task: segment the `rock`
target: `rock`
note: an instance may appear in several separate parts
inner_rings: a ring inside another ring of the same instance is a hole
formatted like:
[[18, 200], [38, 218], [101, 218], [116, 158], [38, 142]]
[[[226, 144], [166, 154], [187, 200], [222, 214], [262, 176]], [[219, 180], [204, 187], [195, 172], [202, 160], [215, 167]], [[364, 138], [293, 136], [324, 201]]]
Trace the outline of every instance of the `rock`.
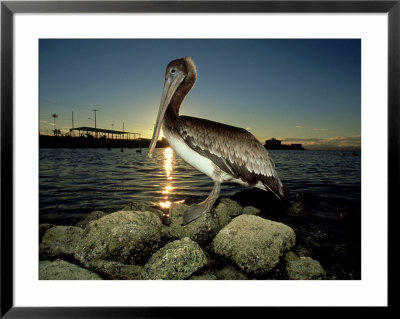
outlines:
[[128, 265], [116, 262], [107, 261], [101, 260], [97, 260], [99, 261], [94, 261], [91, 265], [91, 269], [102, 276], [104, 279], [123, 280], [134, 280], [139, 279], [143, 266], [133, 265]]
[[40, 243], [46, 231], [51, 228], [55, 226], [55, 225], [47, 223], [44, 223], [39, 225], [39, 243]]
[[48, 261], [43, 261], [39, 263], [39, 279], [42, 280], [101, 280], [101, 277], [97, 274], [86, 269], [70, 263], [59, 259], [52, 262]]
[[218, 220], [218, 224], [219, 230], [226, 226], [232, 219], [242, 214], [243, 210], [241, 206], [236, 202], [228, 198], [221, 198], [218, 203], [214, 210]]
[[148, 211], [154, 213], [160, 218], [162, 218], [163, 214], [162, 210], [149, 206], [140, 202], [131, 202], [122, 209], [122, 211]]
[[231, 266], [226, 266], [218, 270], [214, 271], [214, 275], [215, 275], [217, 280], [248, 280], [248, 277], [243, 273]]
[[147, 280], [149, 279], [154, 280], [177, 280], [189, 278], [194, 273], [207, 265], [208, 260], [205, 254], [196, 242], [195, 242], [187, 237], [181, 240], [177, 240], [167, 244], [153, 255], [143, 269], [141, 278]]
[[81, 240], [77, 246], [75, 252], [75, 258], [81, 262], [85, 267], [90, 268], [91, 263], [98, 260], [115, 261], [124, 264], [144, 264], [152, 254], [158, 249], [161, 239], [161, 223], [158, 217], [153, 213], [145, 211], [143, 212], [119, 211], [114, 213], [107, 215], [96, 221], [90, 222], [85, 230]]
[[170, 240], [181, 239], [187, 237], [191, 239], [199, 244], [204, 245], [211, 242], [212, 238], [217, 234], [218, 228], [217, 220], [213, 214], [209, 213], [205, 214], [188, 224], [182, 227], [183, 212], [190, 206], [183, 204], [178, 204], [174, 203], [171, 207], [169, 212], [170, 218], [170, 224], [163, 227], [164, 232], [166, 237]]
[[289, 209], [287, 213], [292, 216], [297, 217], [308, 217], [311, 215], [310, 212], [304, 203], [299, 201], [300, 202], [295, 202]]
[[319, 262], [309, 257], [302, 257], [296, 260], [288, 260], [286, 267], [286, 271], [290, 279], [295, 280], [304, 280], [323, 279], [325, 276], [325, 272]]
[[251, 206], [248, 206], [243, 208], [243, 214], [246, 215], [259, 215], [261, 211], [260, 210], [256, 208]]
[[243, 273], [231, 266], [224, 266], [223, 268], [215, 270], [212, 271], [208, 270], [203, 273], [196, 275], [194, 275], [189, 279], [194, 280], [248, 280], [249, 278]]
[[203, 215], [189, 224], [182, 226], [183, 213], [189, 206], [182, 204], [173, 204], [170, 209], [169, 213], [170, 217], [170, 223], [163, 228], [167, 238], [171, 240], [176, 239], [180, 239], [188, 237], [201, 245], [206, 245], [210, 243], [219, 230], [228, 224], [232, 219], [232, 218], [242, 214], [242, 207], [235, 202], [227, 198], [222, 198], [214, 209], [209, 213]]
[[248, 215], [242, 215], [234, 219], [217, 234], [212, 243], [212, 250], [217, 257], [224, 259], [234, 264], [240, 269], [250, 276], [260, 276], [265, 274], [277, 265], [281, 256], [295, 244], [295, 233], [290, 227], [281, 223], [274, 222], [256, 216]]
[[106, 214], [104, 212], [100, 211], [93, 211], [83, 220], [77, 223], [76, 226], [85, 229], [87, 226], [89, 222], [100, 219], [102, 217], [106, 216]]
[[69, 260], [73, 260], [74, 256], [74, 251], [81, 238], [83, 233], [82, 229], [78, 227], [68, 226], [54, 226], [47, 230], [44, 235], [40, 244], [39, 249], [40, 257], [42, 260], [45, 259], [53, 260], [59, 258]]
[[192, 280], [217, 280], [217, 278], [214, 274], [210, 272], [208, 272], [198, 275], [194, 275], [189, 279]]
[[286, 262], [294, 261], [299, 259], [299, 258], [294, 252], [290, 251], [286, 253], [284, 258]]

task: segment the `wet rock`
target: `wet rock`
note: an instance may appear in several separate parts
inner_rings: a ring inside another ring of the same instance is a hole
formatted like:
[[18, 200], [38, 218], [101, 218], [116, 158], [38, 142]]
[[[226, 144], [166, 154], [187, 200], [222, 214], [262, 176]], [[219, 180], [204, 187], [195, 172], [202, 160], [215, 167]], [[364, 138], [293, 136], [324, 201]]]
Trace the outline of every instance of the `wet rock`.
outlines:
[[84, 268], [78, 266], [70, 263], [59, 259], [52, 262], [48, 261], [43, 261], [39, 263], [39, 279], [42, 280], [101, 280], [102, 278], [97, 274]]
[[299, 201], [300, 202], [296, 202], [292, 205], [290, 207], [287, 213], [291, 216], [298, 217], [308, 217], [311, 215], [310, 212], [307, 207], [303, 202]]
[[249, 215], [242, 215], [234, 219], [217, 234], [212, 243], [212, 250], [217, 257], [224, 259], [236, 265], [240, 269], [250, 276], [260, 276], [265, 274], [277, 265], [281, 256], [295, 244], [295, 233], [289, 226], [279, 223], [264, 219], [260, 217]]
[[189, 224], [182, 226], [183, 215], [184, 211], [190, 206], [183, 204], [173, 204], [170, 209], [169, 214], [170, 223], [166, 226], [163, 229], [167, 238], [171, 240], [176, 239], [180, 239], [187, 237], [195, 241], [199, 244], [204, 245], [209, 244], [219, 230], [228, 224], [232, 219], [232, 218], [242, 214], [242, 207], [235, 202], [227, 198], [222, 198], [214, 209], [209, 213], [203, 215]]
[[99, 260], [91, 263], [91, 269], [102, 276], [104, 279], [121, 280], [134, 280], [139, 279], [143, 266], [133, 265], [128, 265], [116, 262], [107, 261], [103, 260]]
[[295, 260], [290, 260], [287, 262], [286, 269], [289, 279], [296, 280], [308, 280], [323, 279], [325, 276], [325, 272], [323, 268], [318, 261], [314, 260], [309, 257], [301, 257]]
[[216, 276], [217, 280], [248, 280], [248, 278], [245, 274], [231, 266], [226, 266], [222, 268], [214, 271], [214, 275]]
[[93, 211], [83, 220], [77, 223], [76, 226], [85, 229], [87, 226], [89, 222], [100, 219], [102, 217], [106, 216], [106, 214], [104, 212], [100, 211]]
[[44, 223], [39, 225], [39, 243], [40, 243], [46, 231], [51, 228], [55, 226], [55, 225], [48, 223]]
[[286, 262], [294, 261], [299, 259], [299, 258], [294, 252], [290, 251], [286, 253], [284, 258]]
[[218, 220], [218, 224], [219, 230], [226, 226], [232, 219], [242, 214], [243, 212], [243, 208], [236, 202], [228, 198], [221, 198], [218, 203], [214, 210], [216, 216]]
[[194, 280], [248, 280], [248, 278], [245, 274], [231, 266], [223, 266], [225, 267], [219, 269], [213, 270], [208, 270], [200, 274], [194, 275], [189, 279]]
[[261, 211], [260, 210], [256, 208], [251, 206], [248, 206], [243, 208], [243, 214], [246, 215], [259, 215]]
[[164, 217], [163, 216], [163, 214], [162, 210], [158, 209], [155, 208], [140, 202], [131, 202], [122, 209], [122, 211], [147, 211], [151, 212], [155, 214], [160, 218]]
[[202, 245], [209, 243], [218, 231], [218, 227], [217, 220], [213, 214], [207, 213], [203, 215], [197, 219], [186, 225], [182, 227], [183, 214], [189, 206], [182, 204], [173, 204], [170, 209], [169, 214], [170, 224], [163, 227], [164, 232], [166, 237], [170, 240], [181, 239], [187, 237]]
[[232, 200], [228, 198], [221, 198], [218, 204], [215, 209], [218, 216], [218, 211], [220, 210], [224, 211], [228, 211], [230, 217], [233, 218], [234, 218], [242, 214], [243, 213], [243, 209], [242, 206], [237, 203], [238, 202]]
[[43, 260], [53, 260], [59, 258], [69, 260], [73, 260], [74, 256], [74, 251], [81, 238], [83, 233], [82, 229], [78, 227], [68, 226], [54, 226], [47, 230], [44, 235], [41, 242], [39, 247], [40, 259]]
[[207, 272], [199, 275], [194, 275], [189, 279], [192, 280], [217, 280], [217, 277], [211, 272]]
[[205, 254], [197, 243], [186, 237], [186, 238], [169, 243], [154, 254], [150, 259], [143, 269], [141, 278], [147, 280], [147, 279], [158, 280], [174, 280], [185, 279], [189, 277], [194, 273], [207, 265], [208, 260]]
[[152, 254], [158, 249], [161, 239], [161, 223], [158, 217], [154, 213], [145, 211], [143, 212], [119, 211], [101, 218], [101, 219], [89, 223], [75, 251], [75, 258], [81, 262], [85, 267], [90, 268], [90, 264], [99, 260], [114, 261], [126, 264], [144, 264]]

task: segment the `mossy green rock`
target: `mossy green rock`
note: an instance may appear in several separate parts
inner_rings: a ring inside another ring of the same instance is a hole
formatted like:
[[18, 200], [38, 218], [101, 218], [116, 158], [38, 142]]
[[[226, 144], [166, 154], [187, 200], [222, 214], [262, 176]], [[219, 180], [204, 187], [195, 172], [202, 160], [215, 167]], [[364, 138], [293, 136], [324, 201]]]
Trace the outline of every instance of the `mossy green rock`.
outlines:
[[231, 266], [225, 266], [221, 268], [213, 270], [206, 270], [205, 272], [198, 274], [194, 275], [189, 279], [194, 280], [247, 280], [249, 279], [245, 274]]
[[236, 202], [228, 198], [220, 198], [220, 199], [217, 205], [214, 210], [214, 212], [217, 218], [218, 222], [218, 230], [222, 229], [224, 227], [234, 218], [242, 214], [243, 212], [243, 208]]
[[194, 273], [207, 265], [208, 260], [205, 254], [198, 244], [189, 238], [185, 238], [181, 240], [177, 240], [167, 244], [153, 255], [143, 269], [141, 278], [147, 280], [149, 279], [154, 280], [179, 280], [188, 278]]
[[286, 262], [294, 261], [299, 259], [299, 258], [294, 252], [290, 251], [286, 253], [284, 258]]
[[173, 204], [169, 210], [170, 220], [170, 224], [163, 227], [164, 232], [166, 237], [170, 240], [181, 239], [187, 237], [200, 244], [204, 245], [211, 242], [212, 238], [217, 234], [218, 228], [217, 220], [212, 213], [208, 213], [204, 214], [195, 220], [188, 224], [182, 227], [183, 214], [189, 206], [184, 204]]
[[46, 231], [55, 226], [55, 225], [48, 223], [44, 223], [39, 225], [39, 243], [40, 243]]
[[78, 266], [70, 263], [63, 260], [56, 260], [52, 262], [48, 261], [43, 261], [39, 263], [39, 279], [42, 280], [101, 280], [102, 278], [97, 274], [84, 268]]
[[163, 215], [163, 214], [162, 210], [155, 208], [140, 202], [131, 202], [123, 208], [122, 211], [147, 211], [151, 212], [155, 214], [159, 217], [161, 218]]
[[227, 225], [233, 218], [243, 213], [242, 207], [234, 201], [227, 198], [222, 198], [211, 212], [204, 214], [197, 219], [182, 227], [183, 214], [188, 208], [189, 206], [182, 204], [173, 204], [170, 209], [169, 213], [170, 217], [170, 221], [169, 225], [164, 226], [165, 237], [171, 240], [176, 239], [180, 239], [188, 237], [195, 241], [201, 245], [206, 245], [210, 243], [220, 229]]
[[128, 265], [116, 262], [100, 260], [91, 263], [91, 269], [102, 276], [103, 279], [122, 280], [134, 280], [139, 279], [143, 266], [133, 265]]
[[248, 278], [245, 274], [231, 266], [226, 266], [222, 268], [217, 270], [216, 270], [213, 272], [216, 277], [217, 280], [248, 280]]
[[106, 215], [104, 212], [100, 211], [94, 211], [90, 213], [85, 219], [81, 221], [76, 224], [77, 227], [86, 228], [88, 224], [92, 221], [97, 220], [105, 216]]
[[207, 272], [202, 274], [197, 275], [193, 275], [190, 279], [191, 280], [217, 280], [217, 277], [211, 272]]
[[217, 234], [212, 243], [212, 250], [217, 257], [224, 259], [232, 263], [247, 274], [251, 276], [261, 276], [267, 273], [277, 265], [281, 256], [295, 244], [295, 234], [292, 228], [286, 225], [250, 215], [242, 215], [235, 218]]
[[243, 208], [243, 214], [248, 215], [259, 215], [261, 211], [259, 210], [261, 209], [258, 209], [252, 206], [248, 206]]
[[45, 260], [52, 260], [60, 258], [70, 260], [74, 258], [74, 251], [81, 238], [83, 233], [82, 229], [78, 227], [68, 226], [55, 226], [48, 229], [43, 236], [42, 240], [39, 247], [40, 259]]
[[86, 228], [81, 240], [77, 246], [75, 252], [75, 258], [81, 262], [85, 267], [90, 268], [91, 263], [98, 260], [115, 261], [124, 264], [144, 264], [152, 254], [158, 249], [161, 239], [161, 221], [154, 213], [145, 211], [143, 212], [119, 211], [108, 215], [98, 220], [90, 222]]
[[325, 272], [323, 268], [319, 262], [309, 257], [303, 257], [296, 260], [288, 260], [286, 267], [286, 271], [290, 279], [295, 280], [308, 280], [323, 279], [325, 276]]

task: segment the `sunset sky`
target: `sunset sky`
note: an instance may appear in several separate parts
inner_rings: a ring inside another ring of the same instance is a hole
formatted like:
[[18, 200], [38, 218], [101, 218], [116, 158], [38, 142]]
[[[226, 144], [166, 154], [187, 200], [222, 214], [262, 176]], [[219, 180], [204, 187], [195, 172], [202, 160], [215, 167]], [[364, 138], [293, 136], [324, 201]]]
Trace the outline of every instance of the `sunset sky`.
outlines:
[[361, 141], [361, 41], [357, 39], [335, 40], [222, 40], [42, 40], [39, 45], [40, 132], [49, 135], [54, 128], [52, 114], [57, 113], [56, 127], [65, 133], [72, 127], [72, 112], [74, 112], [74, 126], [94, 126], [94, 114], [93, 109], [97, 109], [97, 128], [122, 130], [124, 122], [125, 131], [141, 133], [143, 138], [150, 138], [160, 102], [166, 65], [174, 59], [190, 55], [197, 65], [198, 81], [183, 103], [180, 114], [204, 118], [244, 128], [252, 133], [263, 143], [274, 136], [286, 143], [301, 143], [308, 149], [360, 149]]

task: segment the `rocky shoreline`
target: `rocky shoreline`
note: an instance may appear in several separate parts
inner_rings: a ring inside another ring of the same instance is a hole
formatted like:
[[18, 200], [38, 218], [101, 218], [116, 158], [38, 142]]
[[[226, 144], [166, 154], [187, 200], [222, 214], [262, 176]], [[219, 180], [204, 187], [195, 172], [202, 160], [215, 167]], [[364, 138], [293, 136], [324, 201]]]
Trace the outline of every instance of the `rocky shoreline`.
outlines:
[[[59, 226], [48, 224], [39, 224], [39, 279], [44, 280], [217, 280], [242, 280], [265, 279], [303, 280], [326, 279], [326, 272], [318, 261], [308, 256], [299, 256], [293, 251], [296, 244], [296, 235], [294, 230], [288, 225], [261, 217], [259, 209], [251, 206], [243, 207], [230, 198], [220, 198], [212, 212], [204, 215], [186, 226], [181, 226], [183, 213], [188, 206], [184, 204], [173, 204], [168, 212], [136, 202], [131, 203], [119, 211], [108, 214], [96, 210], [74, 226]], [[284, 210], [286, 214], [300, 218], [308, 216], [306, 206], [296, 203]]]

